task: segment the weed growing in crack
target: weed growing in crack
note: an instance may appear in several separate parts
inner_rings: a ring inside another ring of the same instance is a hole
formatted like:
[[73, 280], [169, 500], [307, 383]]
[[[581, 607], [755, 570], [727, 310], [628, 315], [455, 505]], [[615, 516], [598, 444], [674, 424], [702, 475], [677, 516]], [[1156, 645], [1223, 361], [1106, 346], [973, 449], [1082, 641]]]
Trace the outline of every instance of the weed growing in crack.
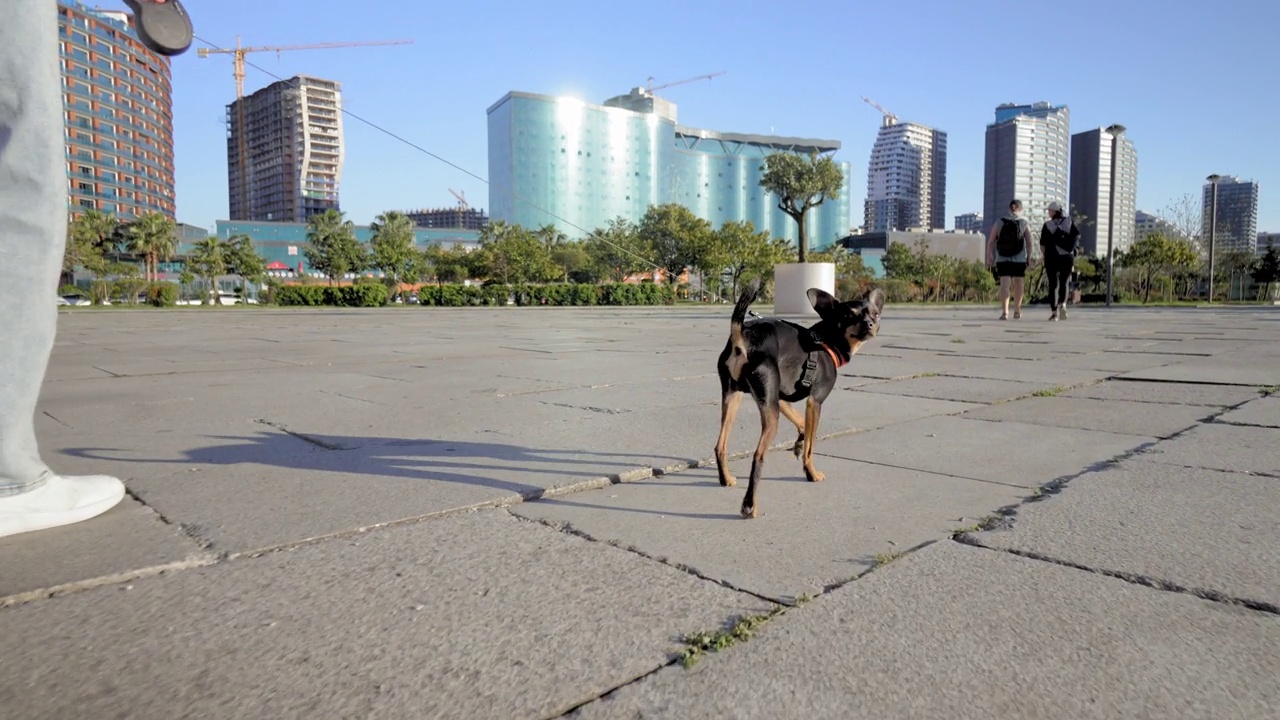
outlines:
[[958, 528], [951, 533], [953, 538], [958, 536], [976, 532], [988, 530], [996, 526], [1002, 519], [1000, 515], [992, 514], [981, 519], [974, 524]]
[[1280, 393], [1280, 385], [1272, 385], [1258, 388], [1259, 393], [1264, 397]]
[[1057, 387], [1041, 389], [1034, 392], [1031, 396], [1038, 397], [1054, 397], [1067, 390], [1069, 388], [1062, 386]]
[[957, 337], [959, 336], [951, 338], [950, 342], [953, 343], [964, 343], [967, 341], [962, 337]]
[[683, 667], [690, 668], [709, 652], [718, 652], [738, 643], [748, 641], [758, 628], [784, 611], [781, 606], [768, 613], [744, 616], [737, 619], [730, 627], [712, 632], [706, 631], [688, 634], [682, 639], [686, 646], [678, 656]]
[[922, 372], [903, 378], [908, 380], [913, 379], [936, 377], [941, 374], [937, 372]]
[[894, 552], [892, 553], [880, 553], [875, 556], [875, 567], [878, 568], [889, 564], [902, 557], [905, 554], [901, 552]]

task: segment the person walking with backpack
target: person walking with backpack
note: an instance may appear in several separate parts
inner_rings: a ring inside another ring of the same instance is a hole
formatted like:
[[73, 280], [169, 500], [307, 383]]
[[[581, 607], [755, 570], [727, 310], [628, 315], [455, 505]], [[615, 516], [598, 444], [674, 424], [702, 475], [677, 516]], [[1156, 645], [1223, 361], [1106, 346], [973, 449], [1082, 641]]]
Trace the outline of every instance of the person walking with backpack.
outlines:
[[986, 256], [987, 267], [993, 267], [1000, 282], [999, 298], [1002, 306], [1001, 320], [1008, 320], [1010, 301], [1012, 297], [1014, 308], [1014, 319], [1020, 319], [1024, 290], [1024, 280], [1031, 252], [1031, 236], [1028, 222], [1021, 216], [1022, 202], [1015, 198], [1009, 205], [1010, 213], [993, 226], [989, 239]]
[[1049, 321], [1067, 320], [1066, 302], [1069, 282], [1073, 274], [1075, 257], [1078, 245], [1080, 233], [1078, 227], [1065, 214], [1061, 204], [1054, 200], [1047, 208], [1049, 219], [1042, 228], [1040, 242], [1044, 258], [1046, 272], [1049, 282], [1049, 293], [1052, 312]]

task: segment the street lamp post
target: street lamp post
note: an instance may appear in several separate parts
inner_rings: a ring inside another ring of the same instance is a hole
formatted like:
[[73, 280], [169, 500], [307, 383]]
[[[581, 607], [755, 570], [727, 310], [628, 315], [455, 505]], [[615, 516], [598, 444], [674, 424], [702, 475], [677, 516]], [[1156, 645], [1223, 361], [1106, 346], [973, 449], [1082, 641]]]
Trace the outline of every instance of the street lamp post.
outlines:
[[1208, 246], [1209, 264], [1208, 289], [1208, 302], [1212, 304], [1214, 297], [1215, 269], [1216, 219], [1217, 207], [1218, 183], [1221, 178], [1219, 174], [1212, 174], [1206, 178], [1211, 186], [1211, 196], [1209, 226], [1209, 242]]
[[1107, 240], [1107, 275], [1106, 306], [1111, 308], [1113, 300], [1114, 243], [1114, 233], [1117, 161], [1119, 136], [1127, 129], [1122, 125], [1114, 124], [1106, 128], [1106, 132], [1111, 136], [1111, 146]]

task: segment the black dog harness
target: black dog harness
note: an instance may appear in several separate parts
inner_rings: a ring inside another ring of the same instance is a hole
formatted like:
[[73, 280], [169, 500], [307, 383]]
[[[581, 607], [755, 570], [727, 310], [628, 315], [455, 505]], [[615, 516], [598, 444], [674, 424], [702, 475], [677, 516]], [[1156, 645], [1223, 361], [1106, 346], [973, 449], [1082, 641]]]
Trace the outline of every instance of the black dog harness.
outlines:
[[844, 362], [836, 352], [821, 339], [816, 331], [793, 324], [797, 329], [801, 330], [801, 342], [807, 351], [803, 371], [797, 385], [807, 389], [811, 387], [817, 375], [819, 353], [824, 351], [829, 355], [837, 369], [843, 366]]

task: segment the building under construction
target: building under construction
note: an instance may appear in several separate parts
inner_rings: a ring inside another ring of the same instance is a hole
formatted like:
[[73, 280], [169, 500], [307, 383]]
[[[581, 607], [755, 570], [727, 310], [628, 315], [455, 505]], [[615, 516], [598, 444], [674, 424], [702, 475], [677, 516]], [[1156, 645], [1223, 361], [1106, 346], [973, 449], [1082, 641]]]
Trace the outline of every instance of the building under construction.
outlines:
[[[227, 137], [230, 220], [305, 222], [312, 216], [339, 207], [339, 184], [343, 163], [343, 132], [340, 83], [334, 81], [301, 75], [276, 82], [236, 101], [227, 107]], [[240, 104], [243, 104], [244, 129], [239, 126]], [[242, 139], [244, 144], [245, 160], [242, 167], [240, 157]]]
[[485, 210], [460, 206], [456, 207], [438, 209], [405, 211], [404, 214], [411, 219], [415, 226], [422, 228], [457, 229], [480, 230], [488, 224], [488, 216]]

